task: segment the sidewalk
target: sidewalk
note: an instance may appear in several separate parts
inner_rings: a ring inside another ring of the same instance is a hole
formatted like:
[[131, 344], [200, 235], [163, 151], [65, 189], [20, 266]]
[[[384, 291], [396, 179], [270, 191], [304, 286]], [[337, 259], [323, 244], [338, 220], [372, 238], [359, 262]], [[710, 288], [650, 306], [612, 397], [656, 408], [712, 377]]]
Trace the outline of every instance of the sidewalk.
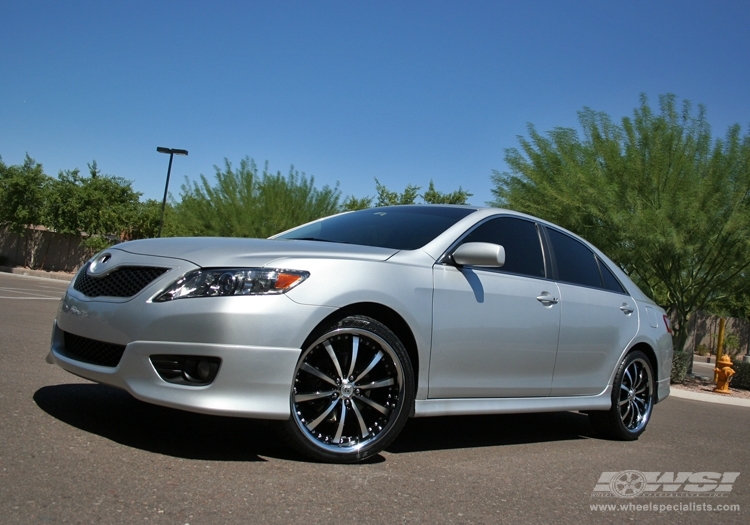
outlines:
[[33, 270], [21, 267], [12, 267], [0, 266], [0, 272], [5, 273], [9, 273], [28, 276], [58, 280], [69, 282], [73, 279], [76, 273], [60, 272], [51, 272], [40, 270]]
[[674, 397], [679, 398], [728, 405], [746, 407], [750, 408], [750, 399], [726, 397], [720, 394], [715, 394], [695, 392], [678, 388], [672, 385], [670, 389], [670, 397]]
[[[712, 381], [715, 364], [715, 356], [702, 356], [694, 355], [692, 371], [689, 377], [702, 379], [705, 383], [699, 386], [708, 388], [701, 388], [700, 392], [695, 391], [695, 384], [691, 383], [682, 387], [678, 385], [671, 385], [670, 394], [674, 397], [726, 405], [737, 406], [750, 407], [750, 398], [745, 395], [728, 395], [712, 393], [713, 385]], [[732, 389], [730, 384], [730, 389], [736, 392], [741, 392], [737, 389]]]

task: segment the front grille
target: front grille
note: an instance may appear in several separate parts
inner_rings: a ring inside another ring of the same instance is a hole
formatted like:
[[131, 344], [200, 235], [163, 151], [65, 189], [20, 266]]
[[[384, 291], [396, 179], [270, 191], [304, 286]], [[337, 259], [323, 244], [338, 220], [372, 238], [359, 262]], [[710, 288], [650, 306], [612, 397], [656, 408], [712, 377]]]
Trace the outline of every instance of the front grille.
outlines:
[[64, 351], [60, 353], [69, 358], [87, 363], [109, 367], [117, 367], [125, 349], [125, 345], [118, 345], [95, 340], [64, 332]]
[[109, 296], [114, 297], [132, 297], [169, 269], [154, 267], [123, 266], [100, 278], [92, 278], [87, 273], [86, 268], [81, 270], [74, 284], [74, 289], [89, 297]]

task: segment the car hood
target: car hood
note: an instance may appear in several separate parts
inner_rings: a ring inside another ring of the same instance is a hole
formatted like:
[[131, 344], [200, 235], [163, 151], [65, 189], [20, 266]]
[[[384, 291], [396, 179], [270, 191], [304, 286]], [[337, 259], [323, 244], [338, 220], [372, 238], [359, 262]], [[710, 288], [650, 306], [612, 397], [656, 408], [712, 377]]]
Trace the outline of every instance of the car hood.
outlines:
[[297, 258], [336, 259], [352, 259], [374, 261], [385, 261], [400, 250], [314, 241], [231, 238], [201, 237], [193, 238], [168, 238], [131, 241], [114, 246], [109, 250], [119, 250], [134, 254], [181, 259], [202, 267], [243, 267], [264, 266], [275, 260], [291, 257]]

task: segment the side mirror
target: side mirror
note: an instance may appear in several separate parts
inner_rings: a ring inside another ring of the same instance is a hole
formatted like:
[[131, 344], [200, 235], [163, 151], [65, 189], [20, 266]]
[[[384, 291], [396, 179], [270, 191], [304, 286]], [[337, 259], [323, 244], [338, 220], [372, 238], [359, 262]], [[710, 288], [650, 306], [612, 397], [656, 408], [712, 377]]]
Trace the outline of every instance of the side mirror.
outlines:
[[455, 264], [463, 266], [467, 265], [470, 266], [501, 267], [505, 264], [505, 251], [503, 246], [491, 243], [477, 242], [470, 242], [461, 245], [453, 252], [452, 257]]

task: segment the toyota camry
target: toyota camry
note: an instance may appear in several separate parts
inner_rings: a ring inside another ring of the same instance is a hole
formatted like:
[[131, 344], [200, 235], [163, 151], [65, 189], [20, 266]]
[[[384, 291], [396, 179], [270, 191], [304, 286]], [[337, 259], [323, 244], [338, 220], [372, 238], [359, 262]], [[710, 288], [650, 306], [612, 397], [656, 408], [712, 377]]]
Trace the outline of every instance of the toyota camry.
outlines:
[[670, 326], [665, 312], [636, 287], [626, 274], [600, 251], [576, 235], [543, 220], [506, 210], [465, 206], [415, 205], [373, 208], [322, 218], [267, 239], [221, 238], [173, 238], [138, 240], [119, 244], [96, 255], [79, 270], [61, 302], [54, 324], [49, 361], [76, 375], [125, 390], [138, 399], [163, 406], [209, 414], [278, 420], [290, 445], [314, 460], [343, 463], [360, 461], [385, 449], [396, 438], [409, 417], [562, 411], [585, 411], [598, 435], [632, 441], [645, 430], [655, 404], [668, 397], [672, 352]]

